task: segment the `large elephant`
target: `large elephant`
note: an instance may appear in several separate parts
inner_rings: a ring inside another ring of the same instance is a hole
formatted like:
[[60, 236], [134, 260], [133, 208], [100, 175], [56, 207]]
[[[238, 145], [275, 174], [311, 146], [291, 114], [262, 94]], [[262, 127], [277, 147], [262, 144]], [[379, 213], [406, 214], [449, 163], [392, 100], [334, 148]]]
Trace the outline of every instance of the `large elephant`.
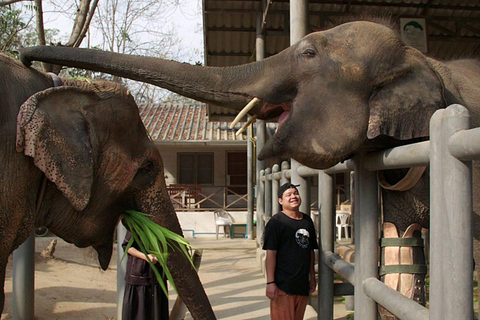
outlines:
[[[0, 166], [0, 269], [0, 315], [3, 310], [5, 270], [9, 255], [33, 233], [35, 227], [44, 226], [67, 241], [79, 247], [92, 246], [98, 253], [98, 259], [102, 269], [107, 269], [112, 255], [114, 231], [125, 210], [132, 209], [151, 214], [153, 221], [175, 232], [183, 234], [166, 189], [163, 162], [158, 150], [148, 136], [133, 98], [123, 86], [112, 82], [70, 80], [62, 79], [63, 86], [53, 87], [54, 82], [49, 76], [34, 69], [28, 68], [6, 55], [0, 54]], [[167, 261], [180, 295], [196, 319], [215, 319], [213, 311], [197, 274], [188, 261], [180, 252], [172, 252]]]
[[[473, 59], [441, 62], [427, 57], [417, 50], [404, 44], [391, 26], [369, 21], [353, 21], [325, 31], [312, 33], [278, 54], [261, 61], [239, 66], [222, 68], [193, 66], [155, 58], [122, 55], [93, 50], [52, 47], [38, 47], [23, 49], [22, 56], [24, 64], [35, 60], [105, 72], [157, 85], [197, 100], [240, 110], [248, 101], [257, 98], [261, 101], [248, 112], [260, 119], [280, 118], [278, 130], [258, 155], [261, 160], [272, 156], [291, 157], [310, 167], [324, 169], [348, 158], [356, 152], [381, 149], [427, 139], [429, 134], [429, 119], [436, 110], [458, 102], [469, 109], [474, 127], [480, 124], [480, 63]], [[387, 237], [419, 237], [421, 227], [429, 227], [428, 169], [413, 188], [407, 191], [386, 190], [383, 194]], [[410, 289], [398, 288], [403, 292], [409, 291], [412, 298], [423, 301], [422, 285], [412, 289], [411, 284], [422, 284], [423, 275], [416, 275], [410, 279]], [[383, 180], [392, 185], [404, 175], [404, 170], [389, 170]], [[480, 228], [478, 217], [475, 213], [475, 243], [477, 248]], [[419, 263], [422, 253], [412, 248], [413, 263]], [[475, 165], [474, 179], [478, 190], [479, 167]], [[478, 198], [474, 203], [475, 212], [479, 212]], [[476, 261], [480, 261], [477, 249]], [[392, 282], [398, 285], [398, 279]]]

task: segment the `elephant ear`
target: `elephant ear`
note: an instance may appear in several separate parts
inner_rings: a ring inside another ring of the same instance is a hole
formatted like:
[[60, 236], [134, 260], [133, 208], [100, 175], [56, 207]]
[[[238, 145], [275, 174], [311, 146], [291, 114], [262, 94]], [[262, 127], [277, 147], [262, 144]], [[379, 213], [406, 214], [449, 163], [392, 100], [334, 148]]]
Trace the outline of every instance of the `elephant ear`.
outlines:
[[394, 70], [392, 74], [383, 79], [369, 101], [370, 115], [367, 136], [370, 140], [382, 135], [393, 137], [398, 140], [408, 140], [416, 138], [429, 136], [429, 124], [430, 118], [437, 109], [446, 107], [443, 81], [430, 65], [424, 55], [412, 48], [407, 47], [405, 51], [405, 60], [400, 70]]
[[95, 103], [96, 94], [87, 90], [71, 87], [60, 87], [47, 89], [32, 96], [21, 106], [17, 119], [17, 130], [16, 147], [17, 151], [33, 158], [35, 164], [46, 176], [49, 180], [55, 183], [58, 188], [70, 202], [75, 209], [81, 211], [87, 206], [90, 198], [93, 179], [93, 154], [92, 150], [90, 126], [85, 116], [86, 108]]

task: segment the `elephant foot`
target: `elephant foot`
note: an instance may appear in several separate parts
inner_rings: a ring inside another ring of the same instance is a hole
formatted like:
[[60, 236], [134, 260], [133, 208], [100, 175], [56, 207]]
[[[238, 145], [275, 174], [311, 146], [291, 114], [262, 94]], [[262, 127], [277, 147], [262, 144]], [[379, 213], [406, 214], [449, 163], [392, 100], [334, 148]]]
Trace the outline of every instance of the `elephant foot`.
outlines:
[[[422, 305], [425, 305], [425, 276], [427, 272], [424, 249], [424, 242], [421, 236], [421, 231], [422, 227], [418, 224], [413, 224], [408, 227], [402, 237], [399, 236], [396, 226], [392, 223], [386, 221], [383, 225], [383, 237], [381, 240], [382, 253], [381, 258], [382, 259], [379, 274], [382, 281], [390, 287], [400, 292], [407, 297], [417, 302]], [[383, 320], [398, 319], [385, 309], [379, 305], [379, 312]]]

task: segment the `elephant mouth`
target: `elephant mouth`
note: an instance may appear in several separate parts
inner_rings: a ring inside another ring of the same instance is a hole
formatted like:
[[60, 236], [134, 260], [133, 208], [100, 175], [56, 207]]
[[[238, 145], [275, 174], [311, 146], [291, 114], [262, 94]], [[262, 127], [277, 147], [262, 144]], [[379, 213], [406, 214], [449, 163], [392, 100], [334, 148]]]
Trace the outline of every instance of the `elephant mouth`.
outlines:
[[238, 135], [244, 131], [255, 119], [268, 120], [277, 118], [278, 124], [274, 135], [263, 147], [258, 156], [258, 160], [264, 160], [280, 154], [282, 153], [278, 147], [274, 147], [277, 143], [271, 142], [279, 139], [278, 136], [283, 134], [278, 132], [281, 131], [290, 118], [293, 104], [289, 101], [278, 104], [270, 103], [261, 100], [255, 97], [249, 102], [245, 108], [241, 110], [235, 119], [230, 125], [231, 129], [251, 110], [262, 101], [262, 106], [254, 110], [254, 114], [246, 124], [239, 130], [235, 133]]
[[[252, 120], [256, 119], [265, 120], [269, 120], [273, 119], [278, 118], [278, 126], [275, 132], [277, 132], [283, 123], [287, 121], [290, 115], [292, 107], [292, 102], [284, 102], [279, 104], [275, 104], [263, 101], [257, 98], [253, 98], [250, 102], [245, 108], [241, 110], [235, 120], [230, 124], [230, 128], [232, 128], [252, 109], [261, 102], [262, 104], [261, 108], [257, 111], [248, 124], [250, 124]], [[245, 126], [236, 133], [239, 134], [245, 130], [247, 126]]]
[[274, 104], [264, 103], [257, 118], [264, 120], [274, 119], [274, 118], [278, 117], [278, 125], [277, 130], [288, 118], [290, 114], [291, 107], [291, 103], [287, 101], [287, 103], [278, 104]]

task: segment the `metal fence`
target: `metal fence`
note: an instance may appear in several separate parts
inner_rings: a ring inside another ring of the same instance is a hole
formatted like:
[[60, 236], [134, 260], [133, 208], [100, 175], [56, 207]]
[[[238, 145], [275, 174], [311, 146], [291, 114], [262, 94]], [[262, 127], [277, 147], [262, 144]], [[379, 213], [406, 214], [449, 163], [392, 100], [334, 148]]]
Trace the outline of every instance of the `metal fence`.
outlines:
[[247, 194], [243, 193], [238, 193], [238, 188], [246, 188], [246, 186], [205, 186], [178, 184], [174, 184], [167, 186], [167, 191], [174, 207], [176, 211], [212, 211], [217, 209], [232, 210], [247, 210]]
[[[355, 318], [363, 320], [377, 320], [377, 303], [381, 305], [402, 320], [443, 319], [473, 319], [473, 270], [472, 209], [472, 159], [480, 159], [480, 128], [470, 129], [470, 118], [467, 110], [459, 105], [453, 105], [445, 109], [438, 110], [432, 117], [430, 123], [430, 141], [407, 145], [379, 152], [355, 155], [353, 159], [326, 170], [316, 170], [302, 166], [295, 169], [300, 176], [307, 177], [318, 175], [319, 186], [318, 193], [320, 218], [319, 283], [318, 319], [333, 319], [333, 304], [334, 294], [345, 293], [345, 286], [333, 282], [335, 272], [353, 285]], [[379, 234], [379, 220], [377, 170], [424, 166], [430, 164], [430, 170], [430, 305], [428, 309], [407, 298], [378, 280]], [[355, 247], [355, 266], [334, 255], [334, 217], [335, 211], [332, 173], [354, 171], [355, 191], [354, 231]], [[277, 165], [271, 174], [270, 169], [262, 171], [258, 193], [262, 198], [257, 200], [257, 214], [267, 220], [277, 209], [276, 191], [280, 183], [287, 181], [293, 175], [287, 163], [283, 163], [281, 171]], [[257, 241], [261, 241], [264, 224], [257, 224]]]

